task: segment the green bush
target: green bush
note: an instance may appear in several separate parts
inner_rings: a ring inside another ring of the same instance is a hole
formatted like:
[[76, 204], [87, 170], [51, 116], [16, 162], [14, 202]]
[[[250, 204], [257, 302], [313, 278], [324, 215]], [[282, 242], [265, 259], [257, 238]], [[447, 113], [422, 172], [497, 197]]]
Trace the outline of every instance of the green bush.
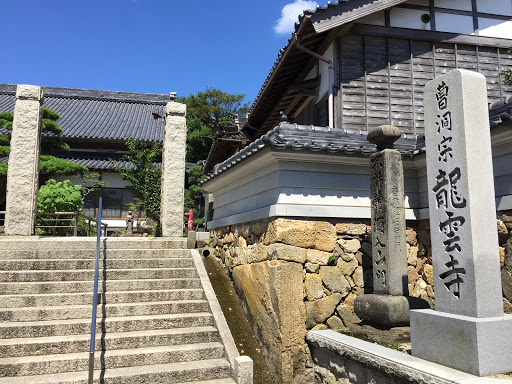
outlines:
[[[37, 209], [38, 213], [69, 212], [75, 212], [80, 210], [83, 206], [83, 197], [84, 187], [81, 185], [73, 185], [68, 179], [62, 182], [58, 182], [54, 179], [50, 179], [39, 189], [38, 198], [38, 205]], [[66, 226], [69, 228], [38, 228], [37, 234], [43, 233], [49, 235], [69, 235], [73, 233], [74, 229], [74, 221], [56, 221], [47, 219], [51, 217], [55, 218], [55, 216], [43, 216], [38, 217], [35, 225], [40, 226], [44, 225], [51, 226]], [[86, 226], [85, 219], [79, 219], [80, 232], [82, 232]], [[59, 219], [72, 219], [75, 215], [60, 215]]]

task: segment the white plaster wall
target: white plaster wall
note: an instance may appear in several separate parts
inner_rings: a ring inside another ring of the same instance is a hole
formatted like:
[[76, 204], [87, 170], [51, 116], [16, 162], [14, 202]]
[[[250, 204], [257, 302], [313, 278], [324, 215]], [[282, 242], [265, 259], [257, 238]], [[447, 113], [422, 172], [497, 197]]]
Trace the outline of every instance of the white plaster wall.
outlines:
[[[435, 0], [435, 6], [441, 8], [454, 9], [459, 10], [472, 11], [472, 4], [471, 0]], [[493, 0], [485, 0], [488, 1], [495, 1]]]
[[430, 23], [426, 23], [426, 24], [421, 21], [421, 16], [426, 13], [425, 11], [408, 9], [395, 7], [390, 10], [390, 27], [409, 28], [423, 30], [430, 30], [431, 28]]
[[377, 12], [368, 16], [366, 16], [358, 20], [358, 23], [383, 26], [385, 25], [385, 20], [384, 11], [380, 11], [382, 12]]
[[[205, 184], [204, 189], [214, 195], [214, 212], [213, 221], [207, 224], [209, 229], [222, 226], [275, 217], [362, 218], [367, 219], [371, 218], [369, 191], [369, 159], [365, 157], [355, 157], [323, 154], [310, 152], [286, 152], [267, 148], [255, 156], [239, 164]], [[425, 156], [421, 155], [414, 158], [404, 158], [404, 180], [406, 220], [428, 219], [428, 192]], [[498, 210], [512, 210], [512, 135], [507, 132], [493, 138], [493, 159], [496, 205]]]
[[477, 8], [478, 12], [485, 13], [504, 15], [512, 16], [512, 0], [477, 0]]
[[[131, 183], [122, 179], [120, 174], [115, 172], [101, 172], [101, 180], [109, 184], [109, 188], [125, 188], [131, 185]], [[83, 184], [83, 179], [78, 177], [68, 176], [57, 176], [53, 178], [58, 181], [70, 180], [74, 184]], [[87, 183], [86, 186], [91, 186], [91, 183]]]
[[436, 12], [435, 16], [436, 20], [436, 29], [437, 31], [457, 33], [466, 34], [474, 34], [473, 20], [472, 16], [458, 15], [450, 14], [446, 13]]
[[407, 4], [420, 5], [425, 6], [429, 6], [429, 0], [411, 0], [407, 2], [409, 3]]
[[125, 188], [130, 185], [131, 185], [128, 181], [122, 180], [122, 178], [120, 174], [115, 172], [102, 172], [102, 180], [110, 185], [110, 188]]
[[76, 184], [82, 184], [83, 180], [82, 179], [78, 177], [68, 176], [64, 176], [58, 175], [60, 176], [51, 177], [54, 179], [58, 182], [62, 182], [66, 180], [69, 180], [71, 183]]
[[[369, 177], [368, 158], [364, 157], [356, 160], [352, 157], [320, 155], [312, 152], [286, 153], [277, 150], [271, 151], [267, 149], [254, 160], [252, 158], [237, 165], [204, 185], [206, 191], [213, 193], [214, 199], [214, 210], [213, 221], [207, 224], [209, 228], [274, 217], [364, 218], [370, 219]], [[419, 203], [418, 182], [415, 169], [407, 169], [405, 173], [406, 181], [405, 185], [406, 197], [406, 216], [409, 220], [419, 218], [415, 208]]]
[[479, 28], [479, 35], [482, 36], [494, 37], [512, 39], [512, 21], [495, 20], [491, 19], [483, 18], [478, 18]]
[[[321, 77], [321, 83], [319, 89], [319, 94], [317, 102], [328, 92], [329, 86], [329, 64], [319, 60], [319, 70]], [[331, 44], [327, 50], [323, 54], [323, 56], [332, 61], [333, 59], [333, 45]]]
[[[436, 31], [465, 34], [474, 34], [473, 21], [473, 16], [452, 14], [444, 12], [435, 12]], [[430, 30], [431, 26], [430, 23], [425, 24], [421, 20], [421, 16], [429, 11], [408, 9], [398, 6], [390, 9], [390, 25], [393, 27], [404, 28], [408, 28], [420, 30]], [[488, 18], [479, 18], [479, 35], [490, 37], [505, 38], [512, 39], [512, 21], [500, 20]], [[477, 12], [501, 15], [512, 16], [512, 0], [477, 0]], [[467, 11], [472, 12], [472, 4], [471, 0], [435, 0], [435, 7], [449, 9]], [[357, 21], [360, 23], [376, 25], [384, 25], [384, 20], [383, 11], [363, 18]], [[428, 1], [422, 0], [408, 1], [409, 4], [428, 6]]]

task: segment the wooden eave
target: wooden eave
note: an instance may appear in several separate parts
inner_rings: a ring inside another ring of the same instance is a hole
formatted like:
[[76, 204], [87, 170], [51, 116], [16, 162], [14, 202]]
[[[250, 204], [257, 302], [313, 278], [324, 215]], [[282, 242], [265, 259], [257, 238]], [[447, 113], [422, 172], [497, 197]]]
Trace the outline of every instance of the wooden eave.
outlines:
[[213, 172], [213, 168], [216, 164], [221, 162], [225, 160], [236, 153], [245, 144], [242, 142], [246, 141], [246, 144], [250, 144], [253, 141], [239, 139], [225, 138], [219, 138], [215, 139], [210, 150], [209, 155], [204, 165], [204, 172], [209, 173]]
[[[283, 57], [270, 77], [265, 86], [248, 118], [247, 125], [253, 128], [246, 131], [252, 138], [257, 138], [268, 131], [274, 128], [279, 122], [279, 113], [287, 108], [288, 104], [297, 94], [297, 90], [291, 89], [291, 85], [296, 81], [304, 80], [297, 77], [302, 74], [304, 69], [313, 60], [317, 61], [306, 53], [300, 50], [291, 42], [287, 48], [288, 52]], [[303, 46], [311, 50], [316, 52], [322, 44], [327, 34], [326, 33], [316, 34], [309, 19], [304, 19], [301, 26], [299, 37], [299, 43]]]

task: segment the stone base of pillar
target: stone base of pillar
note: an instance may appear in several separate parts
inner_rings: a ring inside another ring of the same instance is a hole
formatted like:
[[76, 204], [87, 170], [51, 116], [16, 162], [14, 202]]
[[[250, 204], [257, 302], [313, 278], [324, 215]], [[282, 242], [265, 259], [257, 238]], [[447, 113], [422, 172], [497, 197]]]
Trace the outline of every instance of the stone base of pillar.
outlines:
[[398, 296], [379, 294], [367, 294], [357, 297], [354, 303], [354, 310], [357, 316], [362, 319], [373, 323], [391, 327], [409, 325], [409, 315], [410, 309], [429, 308], [428, 303], [421, 299], [412, 297]]
[[480, 376], [512, 372], [512, 344], [509, 337], [512, 333], [512, 315], [506, 315], [494, 317], [478, 318], [452, 314], [433, 310], [415, 310], [410, 312], [411, 320], [411, 335], [412, 355], [423, 359]]

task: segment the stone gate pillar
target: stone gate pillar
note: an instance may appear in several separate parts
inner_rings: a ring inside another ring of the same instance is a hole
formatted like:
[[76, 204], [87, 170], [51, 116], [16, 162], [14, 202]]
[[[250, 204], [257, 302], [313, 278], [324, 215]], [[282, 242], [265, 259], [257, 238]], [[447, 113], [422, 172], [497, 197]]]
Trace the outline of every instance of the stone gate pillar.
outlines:
[[185, 169], [186, 135], [187, 131], [186, 124], [186, 105], [175, 102], [169, 102], [166, 106], [166, 111], [164, 139], [162, 158], [162, 175], [161, 198], [161, 216], [162, 236], [167, 237], [176, 236], [183, 237], [184, 195]]
[[41, 106], [43, 102], [43, 93], [40, 86], [22, 85], [17, 86], [12, 135], [10, 146], [9, 164], [7, 176], [7, 183], [5, 229], [6, 235], [16, 235], [29, 236], [34, 234], [35, 215], [37, 207], [37, 200], [39, 168], [40, 143], [42, 120]]

